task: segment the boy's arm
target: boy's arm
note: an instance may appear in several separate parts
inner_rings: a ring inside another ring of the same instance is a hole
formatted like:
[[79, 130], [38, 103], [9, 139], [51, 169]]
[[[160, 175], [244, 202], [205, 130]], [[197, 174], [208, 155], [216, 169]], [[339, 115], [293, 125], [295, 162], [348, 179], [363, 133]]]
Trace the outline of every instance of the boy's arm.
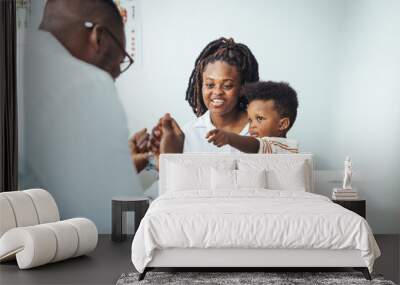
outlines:
[[260, 144], [259, 140], [253, 137], [239, 135], [235, 133], [229, 133], [229, 145], [243, 152], [248, 153], [258, 153], [260, 145]]
[[258, 153], [260, 145], [260, 143], [257, 138], [246, 136], [242, 136], [235, 133], [229, 132], [224, 131], [219, 129], [215, 129], [210, 131], [207, 135], [208, 142], [213, 143], [217, 146], [220, 147], [227, 144], [243, 152], [248, 153]]

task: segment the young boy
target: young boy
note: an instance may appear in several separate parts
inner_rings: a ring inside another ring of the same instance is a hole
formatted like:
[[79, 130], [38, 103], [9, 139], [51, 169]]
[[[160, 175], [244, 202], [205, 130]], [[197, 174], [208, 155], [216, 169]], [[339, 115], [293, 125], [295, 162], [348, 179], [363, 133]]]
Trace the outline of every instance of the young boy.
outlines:
[[244, 85], [243, 94], [247, 98], [248, 102], [247, 111], [250, 124], [249, 129], [250, 136], [243, 136], [218, 129], [211, 130], [207, 135], [208, 142], [213, 143], [219, 147], [227, 144], [232, 146], [245, 153], [298, 153], [298, 146], [297, 141], [287, 139], [286, 134], [294, 124], [297, 114], [298, 102], [296, 92], [287, 83], [270, 81], [266, 82], [261, 81]]

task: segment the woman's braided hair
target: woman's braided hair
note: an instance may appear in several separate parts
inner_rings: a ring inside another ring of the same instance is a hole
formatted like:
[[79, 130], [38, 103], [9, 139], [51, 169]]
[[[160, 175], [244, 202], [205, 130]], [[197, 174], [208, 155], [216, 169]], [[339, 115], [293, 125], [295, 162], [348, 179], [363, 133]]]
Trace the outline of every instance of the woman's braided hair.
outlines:
[[[207, 110], [202, 97], [202, 75], [207, 64], [219, 61], [223, 61], [230, 65], [237, 67], [240, 76], [241, 84], [242, 85], [246, 83], [255, 82], [259, 80], [258, 68], [258, 62], [250, 50], [246, 45], [239, 43], [235, 43], [233, 39], [220, 38], [209, 43], [202, 51], [195, 62], [195, 66], [191, 74], [185, 98], [189, 103], [197, 117], [203, 115]], [[239, 104], [240, 108], [244, 109], [247, 104]], [[243, 96], [241, 100], [245, 100]]]

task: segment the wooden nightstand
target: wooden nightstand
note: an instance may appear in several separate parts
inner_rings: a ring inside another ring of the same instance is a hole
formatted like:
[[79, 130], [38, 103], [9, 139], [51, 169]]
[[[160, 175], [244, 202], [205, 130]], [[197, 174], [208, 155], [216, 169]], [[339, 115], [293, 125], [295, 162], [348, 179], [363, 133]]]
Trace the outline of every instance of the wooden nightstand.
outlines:
[[347, 209], [352, 211], [356, 213], [364, 218], [366, 218], [366, 200], [332, 200], [333, 202], [338, 204]]

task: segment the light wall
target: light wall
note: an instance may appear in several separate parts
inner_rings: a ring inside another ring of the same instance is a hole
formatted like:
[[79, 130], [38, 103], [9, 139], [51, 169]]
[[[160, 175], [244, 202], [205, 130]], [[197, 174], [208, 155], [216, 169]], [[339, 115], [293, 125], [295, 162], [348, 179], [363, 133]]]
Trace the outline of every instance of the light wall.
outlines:
[[334, 126], [334, 139], [335, 145], [328, 157], [331, 161], [347, 153], [351, 153], [356, 163], [357, 179], [356, 184], [367, 201], [367, 212], [368, 220], [375, 231], [382, 233], [400, 233], [400, 179], [399, 175], [400, 165], [400, 80], [400, 19], [397, 12], [400, 8], [400, 2], [396, 1], [348, 1], [346, 22], [346, 30], [342, 48], [340, 52], [340, 68], [337, 77], [337, 100], [331, 108], [335, 110], [332, 120]]
[[[400, 166], [400, 126], [400, 79], [400, 19], [396, 13], [400, 8], [400, 2], [388, 0], [381, 1], [345, 0], [330, 1], [326, 0], [276, 1], [255, 0], [251, 1], [223, 1], [147, 0], [140, 1], [141, 35], [139, 46], [142, 52], [141, 63], [121, 76], [117, 84], [128, 119], [128, 126], [132, 132], [145, 127], [151, 128], [162, 114], [169, 111], [182, 125], [195, 117], [184, 98], [189, 76], [199, 52], [208, 42], [222, 36], [230, 37], [249, 46], [259, 61], [261, 79], [287, 81], [297, 90], [300, 104], [298, 118], [289, 136], [299, 140], [302, 151], [315, 153], [318, 173], [316, 192], [329, 196], [332, 188], [340, 185], [344, 157], [349, 154], [352, 158], [355, 171], [354, 185], [367, 201], [367, 218], [375, 233], [400, 233], [400, 177], [398, 173]], [[145, 186], [150, 183], [149, 178], [144, 177]]]
[[289, 136], [299, 140], [302, 150], [316, 154], [318, 174], [317, 182], [317, 192], [329, 196], [332, 188], [341, 185], [343, 162], [347, 154], [353, 158], [354, 172], [354, 185], [367, 201], [367, 217], [374, 231], [380, 233], [400, 233], [400, 179], [398, 173], [400, 166], [400, 79], [400, 18], [396, 15], [400, 8], [400, 1], [321, 1], [313, 0], [291, 1], [221, 1], [147, 0], [141, 2], [143, 65], [135, 67], [119, 79], [118, 86], [128, 116], [129, 126], [132, 132], [145, 126], [150, 128], [163, 113], [170, 112], [182, 125], [195, 117], [184, 98], [189, 76], [199, 52], [210, 41], [222, 36], [230, 37], [249, 46], [257, 58], [260, 65], [260, 77], [265, 80], [287, 81], [297, 90], [300, 103], [298, 118]]

